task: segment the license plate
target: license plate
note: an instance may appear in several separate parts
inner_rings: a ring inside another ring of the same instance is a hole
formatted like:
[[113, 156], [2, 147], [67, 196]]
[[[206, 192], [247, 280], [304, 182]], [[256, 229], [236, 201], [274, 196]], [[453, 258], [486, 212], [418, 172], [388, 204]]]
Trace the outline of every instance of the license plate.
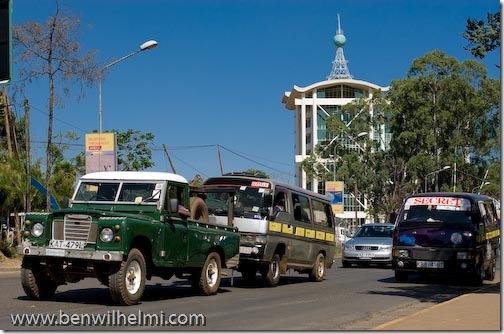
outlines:
[[49, 245], [50, 248], [69, 249], [80, 250], [84, 249], [85, 243], [84, 241], [80, 241], [62, 240], [57, 240], [51, 239]]
[[251, 247], [240, 246], [240, 253], [243, 254], [251, 254], [253, 248]]
[[416, 264], [417, 268], [429, 268], [440, 269], [444, 268], [444, 262], [442, 261], [417, 261]]
[[367, 253], [363, 252], [365, 253], [359, 253], [358, 257], [362, 259], [370, 259], [374, 257], [374, 254], [372, 253]]

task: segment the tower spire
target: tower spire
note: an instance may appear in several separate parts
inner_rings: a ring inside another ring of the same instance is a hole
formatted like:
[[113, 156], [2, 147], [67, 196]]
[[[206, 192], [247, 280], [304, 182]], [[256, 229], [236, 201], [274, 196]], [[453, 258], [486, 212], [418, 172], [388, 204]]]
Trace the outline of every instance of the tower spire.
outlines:
[[340, 16], [341, 15], [337, 14], [337, 21], [338, 25], [336, 33], [333, 39], [336, 47], [336, 54], [334, 59], [332, 63], [332, 68], [331, 72], [327, 78], [328, 80], [337, 79], [351, 79], [352, 77], [349, 71], [347, 64], [348, 63], [344, 56], [343, 47], [346, 41], [346, 38], [343, 33], [341, 29], [340, 20]]

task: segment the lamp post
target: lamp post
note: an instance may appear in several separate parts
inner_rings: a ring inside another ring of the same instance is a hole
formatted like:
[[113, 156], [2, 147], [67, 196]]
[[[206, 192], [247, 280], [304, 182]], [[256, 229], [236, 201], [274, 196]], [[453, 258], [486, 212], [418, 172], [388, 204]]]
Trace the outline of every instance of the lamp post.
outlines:
[[427, 179], [430, 175], [439, 173], [445, 170], [447, 170], [451, 168], [451, 166], [447, 165], [440, 169], [429, 173], [425, 175], [424, 182], [424, 192], [427, 192]]
[[154, 40], [149, 40], [140, 45], [139, 49], [136, 50], [114, 61], [113, 61], [99, 69], [99, 79], [98, 83], [99, 95], [98, 100], [99, 98], [99, 133], [103, 133], [103, 119], [102, 114], [103, 116], [102, 101], [102, 90], [103, 76], [106, 70], [116, 64], [141, 52], [144, 51], [155, 48], [158, 44], [158, 42]]

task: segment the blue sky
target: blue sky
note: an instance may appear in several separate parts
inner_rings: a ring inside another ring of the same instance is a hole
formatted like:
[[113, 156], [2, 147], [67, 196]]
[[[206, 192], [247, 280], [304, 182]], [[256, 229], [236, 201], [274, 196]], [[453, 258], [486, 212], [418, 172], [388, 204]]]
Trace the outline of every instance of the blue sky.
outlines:
[[[96, 0], [62, 1], [62, 5], [79, 16], [82, 23], [81, 45], [84, 50], [96, 49], [99, 62], [104, 63], [135, 50], [144, 40], [155, 39], [160, 43], [158, 47], [119, 64], [110, 70], [103, 86], [104, 128], [124, 130], [128, 128], [153, 132], [156, 136], [155, 147], [160, 149], [163, 143], [171, 147], [177, 172], [189, 179], [199, 172], [209, 176], [220, 174], [215, 148], [176, 149], [181, 146], [194, 145], [220, 144], [277, 170], [272, 170], [243, 159], [227, 151], [222, 151], [225, 171], [243, 170], [250, 167], [264, 169], [275, 177], [290, 182], [294, 181], [294, 116], [280, 102], [284, 91], [290, 91], [293, 85], [303, 86], [323, 80], [329, 74], [335, 50], [332, 40], [336, 27], [336, 14], [340, 12], [343, 29], [347, 38], [345, 53], [351, 74], [356, 78], [384, 86], [404, 76], [413, 59], [435, 49], [440, 49], [460, 60], [470, 59], [471, 55], [463, 49], [467, 42], [462, 37], [467, 17], [486, 18], [486, 13], [500, 10], [498, 1], [381, 1], [377, 0], [353, 1], [292, 0], [288, 1], [228, 1]], [[55, 132], [74, 131], [81, 135], [98, 127], [97, 87], [88, 90], [80, 103], [68, 98], [56, 112]], [[42, 111], [46, 110], [47, 83], [42, 81], [31, 85], [27, 91], [32, 107], [32, 138], [37, 141], [46, 141], [47, 117]], [[54, 11], [55, 2], [46, 0], [14, 0], [14, 24], [32, 20], [43, 21]], [[499, 51], [495, 51], [484, 60], [492, 77], [498, 78]], [[167, 162], [161, 150], [154, 150], [155, 170], [168, 171]], [[37, 156], [43, 156], [43, 144], [35, 144]], [[73, 147], [67, 154], [75, 156], [81, 148]]]

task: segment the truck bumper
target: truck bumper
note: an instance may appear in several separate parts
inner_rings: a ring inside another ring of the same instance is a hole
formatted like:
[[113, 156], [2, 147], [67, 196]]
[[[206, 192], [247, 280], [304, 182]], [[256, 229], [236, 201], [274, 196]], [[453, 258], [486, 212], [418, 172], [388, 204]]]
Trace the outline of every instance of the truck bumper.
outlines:
[[112, 262], [122, 261], [124, 253], [121, 251], [97, 251], [79, 250], [59, 249], [43, 247], [39, 247], [28, 245], [20, 245], [16, 247], [17, 253], [21, 255], [30, 256], [34, 256], [53, 257], [60, 258], [79, 259], [94, 260]]

